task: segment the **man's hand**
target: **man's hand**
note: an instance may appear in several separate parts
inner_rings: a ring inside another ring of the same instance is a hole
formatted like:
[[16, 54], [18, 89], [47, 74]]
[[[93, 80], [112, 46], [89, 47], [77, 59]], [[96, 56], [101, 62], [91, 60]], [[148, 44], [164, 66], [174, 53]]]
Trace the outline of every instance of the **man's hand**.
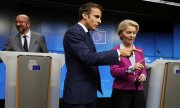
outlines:
[[141, 50], [134, 48], [133, 47], [132, 51], [141, 52]]
[[133, 51], [141, 52], [142, 51], [138, 49], [128, 48], [122, 48], [124, 49], [120, 49], [120, 55], [123, 56], [127, 56], [128, 57], [132, 55]]
[[139, 62], [135, 63], [134, 68], [136, 70], [140, 70], [144, 69], [144, 65], [141, 63], [145, 61], [146, 60], [140, 60]]

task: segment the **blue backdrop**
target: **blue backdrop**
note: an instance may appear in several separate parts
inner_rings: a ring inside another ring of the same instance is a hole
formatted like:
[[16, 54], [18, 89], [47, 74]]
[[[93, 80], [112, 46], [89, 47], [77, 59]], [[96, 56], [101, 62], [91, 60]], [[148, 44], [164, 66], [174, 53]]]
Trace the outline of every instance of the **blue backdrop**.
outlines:
[[[148, 25], [141, 23], [140, 24], [140, 30], [138, 34], [136, 39], [135, 44], [143, 49], [145, 53], [146, 63], [150, 63], [159, 58], [170, 59], [179, 59], [180, 57], [180, 50], [179, 45], [180, 39], [179, 34], [180, 36], [180, 23], [178, 22], [169, 23], [166, 25], [162, 25], [162, 22], [158, 24], [159, 20], [155, 21], [157, 22], [148, 23]], [[41, 21], [37, 23], [31, 24], [32, 25], [37, 25], [32, 27], [32, 30], [37, 31], [43, 33], [46, 38], [47, 45], [50, 52], [62, 53], [64, 52], [62, 43], [64, 34], [66, 30], [67, 30], [69, 26], [72, 26], [72, 22], [68, 22], [69, 20], [68, 18], [67, 21], [63, 21], [59, 20], [54, 22], [48, 21]], [[116, 19], [119, 21], [113, 21], [109, 22], [104, 21], [104, 23], [100, 26], [98, 30], [94, 32], [92, 32], [92, 37], [97, 49], [97, 51], [101, 51], [110, 50], [117, 45], [119, 45], [121, 41], [117, 35], [116, 30], [118, 22], [122, 20], [120, 19]], [[103, 94], [102, 96], [99, 92], [98, 95], [100, 97], [110, 97], [111, 95], [112, 89], [113, 77], [111, 76], [109, 66], [99, 66], [100, 70], [101, 81], [103, 90]], [[7, 39], [7, 37], [17, 32], [14, 25], [11, 28], [11, 18], [7, 17], [3, 19], [0, 19], [0, 22], [5, 22], [7, 26], [9, 24], [4, 30], [4, 32], [1, 32], [1, 27], [0, 30], [0, 48], [2, 49], [3, 46]], [[2, 62], [0, 65], [0, 99], [4, 99], [5, 97], [5, 71], [6, 67]], [[63, 68], [62, 68], [60, 88], [60, 98], [62, 98], [64, 80], [66, 72], [66, 67], [65, 64]], [[152, 20], [148, 20], [148, 22], [150, 21]], [[141, 30], [141, 26], [142, 24], [142, 28]]]

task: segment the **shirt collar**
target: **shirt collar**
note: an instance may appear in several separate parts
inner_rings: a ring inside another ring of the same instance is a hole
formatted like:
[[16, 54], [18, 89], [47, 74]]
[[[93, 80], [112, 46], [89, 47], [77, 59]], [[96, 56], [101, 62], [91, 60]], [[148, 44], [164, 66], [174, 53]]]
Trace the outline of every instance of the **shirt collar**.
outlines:
[[82, 23], [78, 22], [79, 25], [83, 28], [85, 32], [88, 32], [88, 30]]
[[31, 31], [30, 30], [25, 34], [21, 34], [21, 37], [25, 35], [26, 35], [29, 39], [31, 35]]
[[[122, 42], [120, 45], [120, 48], [125, 48], [124, 44]], [[133, 48], [135, 48], [134, 44], [133, 43]]]

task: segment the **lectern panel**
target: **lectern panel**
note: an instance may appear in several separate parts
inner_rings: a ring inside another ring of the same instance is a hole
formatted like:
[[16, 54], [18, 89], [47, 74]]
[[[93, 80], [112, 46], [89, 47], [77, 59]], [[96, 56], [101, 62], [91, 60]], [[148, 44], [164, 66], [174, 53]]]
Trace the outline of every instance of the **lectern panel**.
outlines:
[[39, 56], [21, 55], [22, 56], [18, 56], [18, 60], [17, 77], [17, 89], [16, 95], [17, 97], [16, 108], [49, 108], [49, 96], [50, 90], [49, 92], [50, 83], [51, 57]]
[[180, 73], [177, 72], [180, 70], [180, 63], [168, 63], [167, 75], [166, 82], [165, 91], [164, 104], [164, 108], [179, 108], [180, 106], [180, 101], [179, 103], [180, 97], [180, 85], [179, 87], [180, 81]]
[[164, 60], [160, 59], [155, 61], [151, 64], [150, 63], [151, 71], [149, 84], [148, 91], [147, 104], [146, 108], [180, 108], [180, 101], [179, 103], [180, 97], [180, 92], [179, 94], [180, 88], [179, 84], [180, 82], [180, 60]]
[[[35, 57], [36, 58], [31, 60], [40, 60], [43, 62], [39, 62], [43, 64], [45, 63], [47, 65], [43, 66], [45, 65], [40, 66], [35, 63], [37, 62], [31, 61], [31, 63], [35, 65], [34, 66], [30, 65], [30, 71], [32, 68], [35, 72], [43, 73], [49, 70], [48, 83], [48, 91], [49, 101], [45, 104], [47, 104], [47, 108], [59, 108], [59, 93], [61, 77], [61, 67], [62, 69], [64, 62], [65, 64], [64, 54], [52, 53], [42, 53], [26, 52], [22, 52], [4, 51], [0, 51], [0, 56], [5, 64], [6, 66], [6, 72], [5, 99], [5, 108], [18, 108], [18, 101], [19, 103], [18, 97], [21, 97], [17, 94], [22, 92], [17, 90], [20, 90], [18, 83], [18, 77], [19, 71], [18, 71], [20, 67], [21, 66], [27, 69], [27, 66], [29, 69], [26, 59], [20, 64], [18, 61], [19, 55], [22, 55]], [[42, 82], [43, 79], [41, 78], [37, 75], [37, 81], [35, 81], [36, 79], [35, 80], [36, 77], [32, 79], [34, 84], [35, 85], [39, 87]], [[33, 87], [28, 86], [24, 85], [26, 86], [22, 88], [28, 87], [29, 90], [32, 91]], [[26, 80], [25, 77], [22, 83], [24, 83], [30, 77], [28, 76]], [[28, 71], [21, 71], [25, 73], [30, 72]], [[51, 63], [47, 62], [49, 61], [49, 59], [52, 58], [50, 61]], [[48, 60], [46, 60], [46, 57], [49, 58]], [[51, 67], [50, 68], [47, 66], [51, 65]], [[34, 106], [30, 108], [36, 108]], [[22, 107], [24, 108], [28, 108], [30, 107]], [[37, 107], [40, 108], [44, 108], [42, 107]], [[38, 70], [42, 70], [42, 72], [40, 71]], [[34, 90], [31, 94], [33, 94]], [[25, 94], [25, 96], [29, 96], [27, 95]], [[41, 82], [40, 84], [37, 83]], [[36, 89], [39, 90], [40, 92], [40, 89]], [[42, 104], [41, 102], [38, 103]], [[38, 96], [37, 96], [38, 98], [40, 97]], [[33, 99], [32, 102], [34, 101]], [[24, 101], [27, 102], [29, 101]]]

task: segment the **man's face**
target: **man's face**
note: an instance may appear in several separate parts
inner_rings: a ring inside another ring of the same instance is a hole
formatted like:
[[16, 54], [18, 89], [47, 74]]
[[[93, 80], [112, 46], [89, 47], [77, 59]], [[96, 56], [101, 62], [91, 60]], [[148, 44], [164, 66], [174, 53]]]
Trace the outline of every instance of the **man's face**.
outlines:
[[16, 19], [16, 27], [19, 32], [19, 33], [24, 34], [29, 30], [30, 24], [26, 16], [17, 16]]
[[95, 8], [91, 8], [91, 11], [89, 15], [85, 14], [87, 15], [86, 24], [87, 29], [94, 30], [96, 30], [101, 23], [101, 19], [102, 13], [100, 9], [93, 7]]

